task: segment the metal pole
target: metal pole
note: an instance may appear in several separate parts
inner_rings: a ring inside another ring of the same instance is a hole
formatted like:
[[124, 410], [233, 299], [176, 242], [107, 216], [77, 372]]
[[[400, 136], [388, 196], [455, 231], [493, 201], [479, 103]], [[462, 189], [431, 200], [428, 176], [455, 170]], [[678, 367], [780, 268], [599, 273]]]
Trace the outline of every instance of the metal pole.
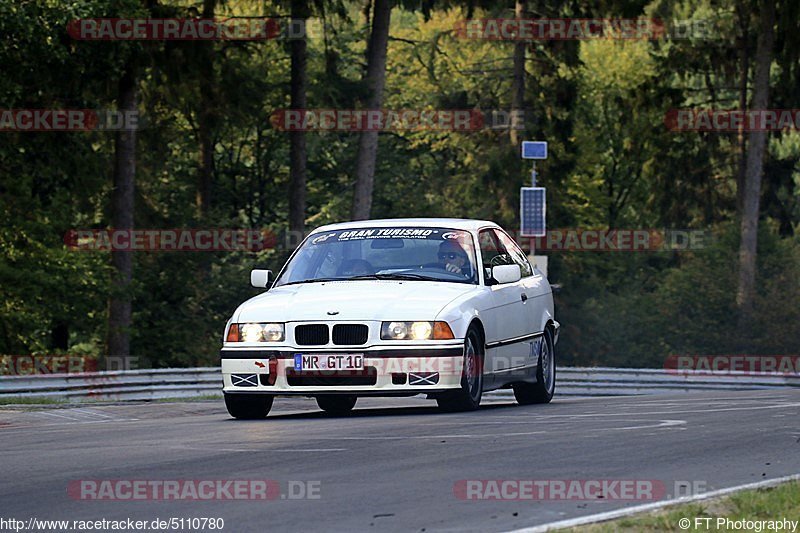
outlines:
[[[531, 174], [532, 186], [536, 188], [536, 179], [537, 175], [536, 168], [536, 163], [534, 159], [532, 162], [532, 169]], [[532, 258], [535, 254], [535, 237], [530, 237], [530, 254]]]

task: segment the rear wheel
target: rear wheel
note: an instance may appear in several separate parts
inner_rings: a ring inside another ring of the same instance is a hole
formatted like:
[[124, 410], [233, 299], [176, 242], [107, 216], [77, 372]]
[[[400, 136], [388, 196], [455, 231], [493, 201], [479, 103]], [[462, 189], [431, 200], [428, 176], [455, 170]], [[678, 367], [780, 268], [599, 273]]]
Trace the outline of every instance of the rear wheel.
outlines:
[[321, 396], [315, 397], [319, 407], [324, 411], [331, 414], [344, 414], [350, 412], [354, 407], [358, 397], [351, 395], [331, 395], [329, 396]]
[[521, 405], [527, 405], [541, 403], [550, 403], [554, 394], [556, 375], [555, 360], [555, 356], [551, 330], [549, 328], [545, 330], [543, 338], [540, 344], [535, 383], [521, 382], [513, 384], [513, 389], [516, 400]]
[[274, 397], [272, 395], [252, 394], [234, 394], [224, 393], [225, 404], [228, 411], [231, 416], [238, 419], [261, 419], [265, 418], [271, 409]]
[[464, 350], [464, 361], [462, 371], [461, 385], [459, 389], [443, 393], [436, 398], [439, 407], [446, 411], [465, 411], [478, 409], [482, 398], [483, 378], [483, 351], [481, 337], [476, 328], [470, 328], [465, 339]]

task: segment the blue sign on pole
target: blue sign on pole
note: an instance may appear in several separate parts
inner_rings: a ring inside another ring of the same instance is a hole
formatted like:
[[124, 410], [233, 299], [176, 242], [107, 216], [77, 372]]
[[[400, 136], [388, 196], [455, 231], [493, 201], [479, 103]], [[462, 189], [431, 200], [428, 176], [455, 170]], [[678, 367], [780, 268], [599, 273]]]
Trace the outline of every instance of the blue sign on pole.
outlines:
[[548, 143], [545, 141], [522, 141], [521, 156], [524, 159], [547, 159]]
[[546, 235], [546, 188], [542, 187], [522, 187], [520, 196], [521, 200], [520, 206], [521, 224], [521, 236], [526, 237], [542, 237]]

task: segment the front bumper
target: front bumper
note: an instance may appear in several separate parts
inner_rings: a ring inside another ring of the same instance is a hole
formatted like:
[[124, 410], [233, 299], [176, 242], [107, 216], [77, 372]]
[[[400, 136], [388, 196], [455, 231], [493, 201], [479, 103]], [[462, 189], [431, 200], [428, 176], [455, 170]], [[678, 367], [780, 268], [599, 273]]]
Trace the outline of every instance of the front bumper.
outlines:
[[[463, 344], [408, 347], [383, 347], [331, 349], [320, 349], [278, 348], [269, 350], [248, 348], [236, 349], [225, 348], [220, 352], [223, 381], [223, 392], [228, 393], [255, 393], [281, 395], [291, 395], [352, 394], [365, 396], [430, 394], [460, 388], [463, 363]], [[365, 371], [295, 371], [295, 355], [302, 354], [334, 355], [363, 353]]]

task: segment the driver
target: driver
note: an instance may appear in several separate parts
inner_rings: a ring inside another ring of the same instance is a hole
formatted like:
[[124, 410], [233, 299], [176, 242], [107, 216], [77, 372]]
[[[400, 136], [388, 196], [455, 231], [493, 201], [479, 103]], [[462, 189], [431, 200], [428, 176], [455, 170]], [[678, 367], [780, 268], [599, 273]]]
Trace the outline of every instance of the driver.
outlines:
[[465, 276], [469, 276], [469, 261], [466, 251], [456, 241], [450, 240], [445, 240], [440, 244], [438, 254], [439, 263], [444, 264], [444, 268], [449, 272], [461, 274]]

